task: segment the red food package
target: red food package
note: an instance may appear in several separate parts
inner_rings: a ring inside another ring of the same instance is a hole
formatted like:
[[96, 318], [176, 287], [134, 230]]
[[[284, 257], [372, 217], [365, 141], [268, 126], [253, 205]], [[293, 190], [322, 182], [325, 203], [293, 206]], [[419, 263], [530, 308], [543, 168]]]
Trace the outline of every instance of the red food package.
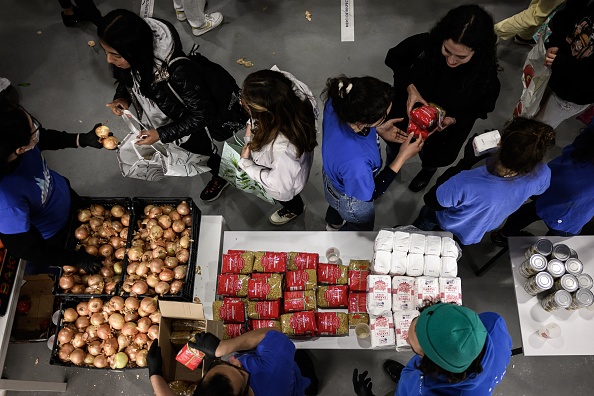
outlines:
[[348, 282], [348, 267], [338, 264], [329, 264], [319, 263], [317, 271], [318, 283], [321, 284], [342, 285], [346, 285]]
[[367, 282], [367, 278], [370, 272], [365, 270], [348, 270], [348, 279], [349, 289], [352, 291], [366, 291]]
[[315, 334], [322, 335], [348, 335], [348, 318], [347, 314], [339, 312], [315, 312], [316, 319], [317, 333]]
[[252, 319], [277, 319], [280, 317], [281, 305], [281, 300], [275, 300], [273, 301], [248, 301], [248, 317]]
[[280, 322], [277, 320], [260, 320], [250, 319], [249, 323], [251, 328], [249, 329], [254, 330], [262, 328], [272, 328], [281, 331]]
[[316, 298], [318, 306], [324, 308], [346, 308], [348, 305], [348, 286], [344, 285], [333, 285], [331, 286], [321, 286], [317, 288], [316, 293]]
[[276, 300], [282, 297], [282, 274], [268, 274], [271, 275], [265, 278], [261, 277], [253, 278], [248, 281], [247, 295], [250, 300]]
[[309, 269], [305, 270], [287, 271], [285, 279], [286, 279], [286, 285], [285, 287], [287, 291], [294, 291], [313, 290], [317, 283], [317, 275], [315, 269]]
[[315, 294], [313, 290], [306, 291], [300, 291], [284, 292], [284, 308], [285, 312], [291, 312], [315, 310], [316, 306], [316, 301]]
[[244, 324], [224, 324], [224, 331], [223, 338], [224, 340], [234, 338], [246, 332], [246, 328]]
[[250, 254], [240, 253], [235, 253], [233, 254], [223, 254], [222, 259], [221, 273], [226, 274], [230, 273], [237, 274], [251, 274], [253, 266], [254, 256]]
[[409, 124], [407, 130], [408, 133], [414, 133], [416, 138], [420, 134], [423, 139], [426, 139], [429, 132], [441, 125], [445, 116], [445, 111], [440, 107], [433, 104], [424, 105], [411, 111], [409, 119]]
[[303, 312], [298, 312], [285, 314], [281, 315], [281, 328], [283, 333], [289, 335], [314, 335], [317, 330], [315, 317], [315, 313], [312, 311], [307, 311]]
[[348, 313], [367, 313], [366, 302], [366, 297], [367, 297], [366, 293], [359, 292], [355, 293], [351, 292], [348, 296]]
[[295, 252], [288, 252], [288, 261], [289, 270], [317, 269], [318, 264], [319, 260], [319, 254], [315, 253]]
[[252, 273], [251, 275], [251, 279], [263, 279], [265, 280], [270, 278], [273, 274], [269, 273]]
[[206, 355], [202, 351], [189, 347], [188, 344], [185, 344], [176, 356], [176, 361], [180, 362], [191, 370], [196, 369], [201, 363]]
[[218, 276], [218, 285], [217, 289], [219, 295], [225, 296], [240, 297], [247, 297], [247, 290], [248, 286], [249, 276], [245, 275], [229, 274], [222, 274]]
[[242, 299], [236, 298], [224, 298], [223, 301], [217, 301], [213, 302], [213, 319], [222, 321], [225, 323], [245, 323], [245, 305]]
[[228, 254], [232, 255], [233, 254], [241, 254], [245, 252], [245, 250], [237, 250], [229, 249], [227, 253]]
[[282, 273], [286, 272], [287, 262], [287, 252], [254, 252], [255, 258], [253, 268], [254, 272], [263, 272], [278, 273]]

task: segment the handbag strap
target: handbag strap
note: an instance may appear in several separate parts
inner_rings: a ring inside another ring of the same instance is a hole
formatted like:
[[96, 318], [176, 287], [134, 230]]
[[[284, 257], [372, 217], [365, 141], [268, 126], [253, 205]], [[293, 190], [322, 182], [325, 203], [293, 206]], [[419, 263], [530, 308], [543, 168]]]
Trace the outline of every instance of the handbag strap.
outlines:
[[142, 130], [146, 130], [148, 129], [128, 110], [124, 110], [122, 116], [121, 116], [123, 120], [129, 128], [132, 134], [133, 133], [137, 133], [141, 131], [132, 123], [131, 119], [137, 123], [142, 129]]

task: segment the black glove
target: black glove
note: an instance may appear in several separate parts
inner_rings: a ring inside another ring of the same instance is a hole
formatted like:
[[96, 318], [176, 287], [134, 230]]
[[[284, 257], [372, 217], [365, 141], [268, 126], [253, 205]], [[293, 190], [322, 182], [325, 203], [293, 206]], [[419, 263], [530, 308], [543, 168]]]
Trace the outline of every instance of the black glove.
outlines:
[[[96, 128], [102, 125], [101, 123], [97, 123], [90, 132], [86, 133], [80, 133], [78, 136], [78, 142], [80, 147], [92, 147], [100, 149], [104, 147], [103, 146], [95, 132]], [[111, 131], [110, 134], [111, 136]]]
[[101, 262], [101, 258], [93, 256], [89, 254], [83, 250], [77, 251], [70, 251], [67, 253], [65, 265], [70, 265], [75, 266], [83, 270], [88, 274], [93, 274], [98, 273], [102, 266]]
[[372, 391], [372, 385], [371, 378], [366, 378], [368, 371], [364, 371], [363, 373], [359, 374], [357, 369], [355, 368], [353, 372], [353, 380], [352, 378], [354, 388], [354, 392], [359, 396], [375, 396]]
[[216, 350], [220, 344], [220, 340], [214, 335], [206, 332], [207, 333], [199, 333], [194, 336], [196, 342], [188, 342], [189, 346], [202, 352], [206, 354], [207, 357], [214, 359]]
[[162, 365], [162, 360], [161, 349], [158, 344], [158, 340], [154, 340], [151, 346], [147, 355], [147, 364], [149, 372], [149, 378], [154, 375], [163, 376]]

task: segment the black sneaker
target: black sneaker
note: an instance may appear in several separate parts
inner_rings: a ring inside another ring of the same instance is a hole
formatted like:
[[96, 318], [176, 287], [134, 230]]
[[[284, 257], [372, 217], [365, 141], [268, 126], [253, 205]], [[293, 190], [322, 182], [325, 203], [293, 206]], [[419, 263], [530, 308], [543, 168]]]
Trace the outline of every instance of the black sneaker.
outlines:
[[384, 372], [393, 382], [398, 383], [399, 379], [400, 379], [401, 373], [405, 366], [395, 361], [396, 360], [387, 359], [382, 366]]
[[73, 15], [67, 15], [63, 13], [65, 12], [61, 12], [61, 16], [63, 21], [63, 24], [67, 27], [72, 27], [82, 20], [78, 11], [78, 10], [77, 6], [73, 8], [74, 12]]
[[218, 176], [214, 176], [207, 184], [203, 191], [201, 192], [200, 196], [201, 200], [206, 202], [210, 202], [214, 201], [219, 198], [225, 188], [229, 186], [228, 182]]
[[[495, 245], [501, 247], [507, 247], [508, 245], [508, 237], [503, 235], [500, 230], [495, 230], [490, 233], [490, 241]], [[512, 236], [535, 236], [531, 233], [526, 231], [520, 231], [516, 233]]]
[[418, 192], [425, 188], [429, 183], [431, 179], [436, 172], [436, 170], [429, 170], [422, 168], [420, 172], [416, 175], [408, 186], [410, 190], [414, 192]]
[[527, 40], [523, 38], [518, 35], [515, 35], [513, 39], [513, 41], [517, 44], [534, 47], [533, 46], [537, 43], [532, 38]]

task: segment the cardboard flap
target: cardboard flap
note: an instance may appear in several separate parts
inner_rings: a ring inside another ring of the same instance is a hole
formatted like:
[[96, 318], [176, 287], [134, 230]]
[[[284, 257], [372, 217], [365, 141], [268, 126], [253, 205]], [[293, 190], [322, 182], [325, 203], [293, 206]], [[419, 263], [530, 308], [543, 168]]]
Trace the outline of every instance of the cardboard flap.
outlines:
[[204, 315], [203, 304], [159, 300], [159, 308], [161, 312], [162, 316], [175, 319], [192, 319], [201, 320], [205, 319]]

